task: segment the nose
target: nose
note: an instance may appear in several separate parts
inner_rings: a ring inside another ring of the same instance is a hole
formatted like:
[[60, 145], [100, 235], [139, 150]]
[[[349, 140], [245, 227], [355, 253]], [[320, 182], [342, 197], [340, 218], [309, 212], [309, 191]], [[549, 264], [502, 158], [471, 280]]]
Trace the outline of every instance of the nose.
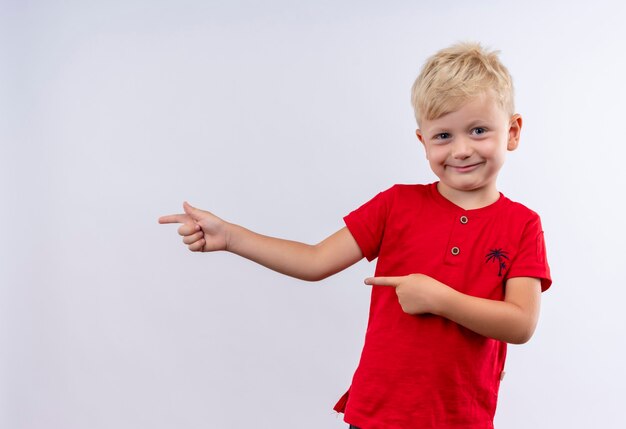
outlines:
[[465, 138], [459, 137], [461, 138], [455, 138], [451, 148], [453, 158], [458, 159], [465, 159], [470, 157], [472, 153], [472, 147], [470, 142]]

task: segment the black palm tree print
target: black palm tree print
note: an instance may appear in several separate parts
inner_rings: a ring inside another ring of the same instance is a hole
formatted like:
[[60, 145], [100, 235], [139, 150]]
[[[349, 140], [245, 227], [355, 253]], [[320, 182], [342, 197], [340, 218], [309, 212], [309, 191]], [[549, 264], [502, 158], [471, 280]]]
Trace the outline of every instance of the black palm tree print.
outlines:
[[502, 249], [498, 248], [494, 249], [490, 249], [489, 253], [486, 256], [486, 263], [490, 262], [490, 261], [499, 263], [499, 267], [498, 276], [501, 277], [504, 269], [506, 269], [506, 262], [504, 262], [509, 260], [508, 253]]

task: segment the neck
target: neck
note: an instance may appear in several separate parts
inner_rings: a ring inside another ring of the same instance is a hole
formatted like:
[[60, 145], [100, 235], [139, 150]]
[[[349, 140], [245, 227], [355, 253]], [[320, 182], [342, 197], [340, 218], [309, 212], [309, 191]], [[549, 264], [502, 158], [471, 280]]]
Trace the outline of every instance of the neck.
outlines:
[[500, 194], [495, 185], [491, 187], [465, 191], [451, 188], [439, 182], [437, 185], [437, 189], [442, 196], [456, 205], [466, 210], [479, 209], [490, 205], [496, 202], [500, 198]]

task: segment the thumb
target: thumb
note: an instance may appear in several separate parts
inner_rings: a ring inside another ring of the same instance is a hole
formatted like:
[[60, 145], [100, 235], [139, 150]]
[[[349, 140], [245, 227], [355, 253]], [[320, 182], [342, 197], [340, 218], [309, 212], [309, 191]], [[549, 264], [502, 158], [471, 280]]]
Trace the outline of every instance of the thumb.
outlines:
[[196, 208], [192, 206], [186, 201], [183, 204], [183, 208], [186, 214], [190, 216], [193, 220], [197, 221], [200, 220], [201, 216], [202, 210]]

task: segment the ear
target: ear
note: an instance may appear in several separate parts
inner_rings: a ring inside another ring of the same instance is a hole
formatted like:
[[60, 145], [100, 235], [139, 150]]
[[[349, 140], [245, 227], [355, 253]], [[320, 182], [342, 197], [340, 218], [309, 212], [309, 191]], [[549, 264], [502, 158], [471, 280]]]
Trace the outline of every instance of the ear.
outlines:
[[421, 130], [420, 129], [416, 129], [416, 132], [415, 132], [418, 139], [422, 144], [424, 147], [424, 148], [426, 155], [426, 159], [428, 159], [428, 152], [427, 152], [423, 134]]
[[523, 121], [521, 115], [516, 114], [511, 117], [509, 127], [508, 135], [507, 150], [510, 151], [517, 149], [519, 143], [522, 125]]

